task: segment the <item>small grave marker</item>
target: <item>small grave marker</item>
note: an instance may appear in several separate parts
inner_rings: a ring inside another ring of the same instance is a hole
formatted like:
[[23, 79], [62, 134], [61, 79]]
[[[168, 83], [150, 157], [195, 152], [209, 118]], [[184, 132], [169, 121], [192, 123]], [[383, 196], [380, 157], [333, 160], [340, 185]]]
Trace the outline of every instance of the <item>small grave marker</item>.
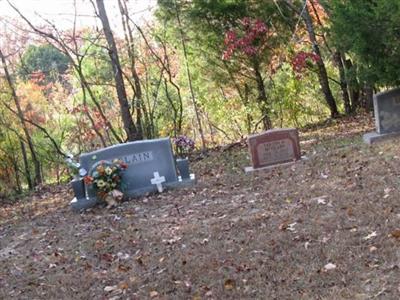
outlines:
[[377, 131], [368, 133], [363, 136], [363, 140], [368, 144], [370, 144], [384, 140], [393, 137], [400, 136], [400, 88], [396, 88], [391, 90], [380, 93], [374, 95], [373, 102], [374, 100], [374, 110], [376, 130]]
[[154, 172], [154, 178], [151, 179], [151, 184], [156, 185], [159, 193], [160, 193], [164, 190], [163, 189], [162, 183], [165, 182], [165, 177], [163, 176], [160, 177], [159, 172]]
[[269, 168], [278, 165], [291, 163], [301, 158], [300, 150], [299, 137], [297, 129], [292, 128], [290, 129], [273, 129], [262, 133], [249, 136], [248, 139], [249, 152], [251, 157], [252, 167], [245, 168], [246, 173], [258, 169]]

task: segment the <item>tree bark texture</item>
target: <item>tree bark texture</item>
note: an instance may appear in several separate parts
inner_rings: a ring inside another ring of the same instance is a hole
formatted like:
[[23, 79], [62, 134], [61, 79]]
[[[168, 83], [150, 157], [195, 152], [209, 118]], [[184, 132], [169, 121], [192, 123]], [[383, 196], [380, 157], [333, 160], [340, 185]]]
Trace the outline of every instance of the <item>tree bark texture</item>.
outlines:
[[331, 113], [331, 117], [334, 118], [338, 117], [339, 115], [337, 108], [336, 102], [332, 94], [330, 87], [327, 73], [325, 65], [322, 59], [321, 53], [317, 42], [313, 24], [308, 8], [307, 6], [303, 14], [303, 18], [305, 22], [307, 31], [313, 48], [314, 53], [319, 57], [317, 62], [318, 74], [320, 85], [326, 101], [329, 107]]
[[179, 28], [182, 47], [185, 61], [186, 72], [192, 101], [193, 106], [200, 136], [201, 137], [202, 145], [202, 151], [204, 152], [206, 149], [206, 143], [202, 126], [198, 107], [193, 88], [189, 64], [187, 55], [187, 51], [184, 34], [180, 17], [178, 8], [176, 2], [175, 3], [176, 15], [178, 23]]
[[30, 172], [28, 159], [24, 142], [23, 142], [21, 138], [20, 143], [23, 160], [25, 172], [25, 176], [28, 186], [29, 190], [31, 190], [33, 189], [33, 185]]
[[351, 114], [352, 110], [348, 90], [348, 86], [346, 78], [345, 70], [343, 62], [343, 57], [345, 57], [341, 54], [343, 53], [338, 52], [334, 53], [334, 59], [338, 68], [339, 72], [340, 82], [340, 87], [342, 92], [343, 102], [344, 100], [345, 114], [347, 115]]
[[253, 65], [255, 74], [255, 79], [257, 84], [257, 88], [258, 94], [257, 100], [262, 116], [263, 130], [267, 130], [272, 128], [272, 123], [270, 117], [270, 111], [264, 83], [264, 80], [261, 74], [260, 70], [260, 66], [258, 62], [256, 61], [255, 60]]
[[105, 8], [104, 4], [104, 0], [96, 0], [98, 10], [100, 19], [102, 23], [104, 33], [107, 41], [109, 54], [111, 61], [118, 99], [120, 107], [120, 110], [125, 132], [129, 141], [139, 140], [143, 138], [139, 133], [134, 123], [131, 115], [128, 101], [124, 82], [123, 77], [122, 69], [120, 63], [117, 49], [113, 35], [110, 26], [107, 14]]

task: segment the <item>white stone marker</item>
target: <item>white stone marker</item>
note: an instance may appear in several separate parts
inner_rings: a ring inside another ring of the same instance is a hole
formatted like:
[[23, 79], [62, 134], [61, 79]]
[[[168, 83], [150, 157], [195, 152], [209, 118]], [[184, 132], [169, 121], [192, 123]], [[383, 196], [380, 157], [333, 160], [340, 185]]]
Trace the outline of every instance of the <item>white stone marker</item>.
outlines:
[[162, 183], [166, 181], [164, 176], [160, 176], [158, 172], [154, 172], [154, 177], [155, 178], [151, 179], [151, 184], [156, 185], [159, 193], [160, 191], [160, 194], [163, 190], [163, 188]]

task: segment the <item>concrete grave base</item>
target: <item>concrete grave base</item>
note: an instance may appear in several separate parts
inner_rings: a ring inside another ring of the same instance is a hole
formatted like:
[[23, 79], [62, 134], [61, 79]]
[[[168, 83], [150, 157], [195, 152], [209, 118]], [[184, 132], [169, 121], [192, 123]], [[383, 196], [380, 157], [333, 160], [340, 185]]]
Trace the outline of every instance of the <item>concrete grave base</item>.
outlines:
[[381, 134], [377, 132], [371, 132], [363, 135], [363, 141], [368, 144], [370, 145], [374, 143], [381, 142], [390, 139], [400, 137], [400, 132], [388, 133]]
[[[70, 203], [72, 209], [76, 211], [81, 211], [93, 207], [100, 202], [96, 197], [83, 198], [79, 199], [75, 197]], [[194, 174], [190, 174], [190, 178], [184, 179], [178, 178], [179, 180], [175, 182], [165, 183], [162, 184], [165, 189], [170, 189], [190, 187], [196, 183], [196, 179]], [[145, 195], [149, 193], [157, 193], [157, 186], [150, 186], [125, 193], [124, 195], [129, 198], [133, 197], [137, 197]]]
[[71, 207], [73, 210], [78, 211], [84, 210], [90, 208], [94, 206], [98, 203], [98, 201], [96, 197], [88, 198], [82, 198], [78, 199], [75, 197], [70, 203]]
[[271, 170], [280, 167], [290, 166], [300, 161], [308, 160], [308, 157], [304, 156], [302, 156], [300, 160], [292, 161], [284, 163], [267, 166], [258, 168], [255, 168], [251, 166], [247, 167], [244, 168], [245, 173], [250, 173], [255, 171], [266, 170]]

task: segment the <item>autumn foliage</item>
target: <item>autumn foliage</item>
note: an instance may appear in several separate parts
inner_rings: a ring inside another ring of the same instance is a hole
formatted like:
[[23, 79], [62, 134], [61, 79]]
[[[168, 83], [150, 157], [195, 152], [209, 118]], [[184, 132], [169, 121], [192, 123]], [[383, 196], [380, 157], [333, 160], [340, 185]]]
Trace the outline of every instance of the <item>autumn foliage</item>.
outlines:
[[310, 52], [300, 51], [294, 57], [291, 63], [292, 63], [292, 67], [294, 72], [298, 74], [302, 73], [309, 65], [312, 65], [318, 62], [321, 58], [317, 55], [314, 53]]
[[253, 19], [246, 17], [238, 21], [239, 25], [237, 29], [231, 29], [226, 32], [224, 41], [225, 49], [223, 53], [223, 60], [229, 60], [235, 52], [242, 53], [250, 57], [258, 54], [264, 45], [267, 37], [267, 33], [268, 29], [265, 23], [258, 19]]

